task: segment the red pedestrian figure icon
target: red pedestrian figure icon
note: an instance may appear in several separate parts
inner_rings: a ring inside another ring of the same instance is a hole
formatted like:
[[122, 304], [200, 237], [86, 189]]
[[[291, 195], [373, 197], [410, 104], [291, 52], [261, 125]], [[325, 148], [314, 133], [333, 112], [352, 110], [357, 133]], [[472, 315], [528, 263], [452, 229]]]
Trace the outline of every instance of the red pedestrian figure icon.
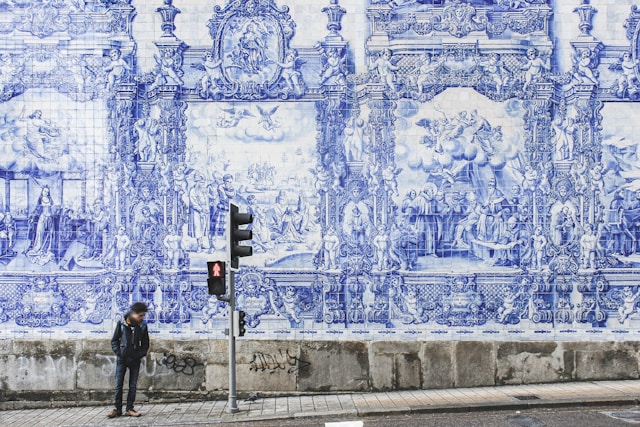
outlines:
[[221, 277], [221, 267], [219, 263], [214, 263], [212, 267], [212, 277]]

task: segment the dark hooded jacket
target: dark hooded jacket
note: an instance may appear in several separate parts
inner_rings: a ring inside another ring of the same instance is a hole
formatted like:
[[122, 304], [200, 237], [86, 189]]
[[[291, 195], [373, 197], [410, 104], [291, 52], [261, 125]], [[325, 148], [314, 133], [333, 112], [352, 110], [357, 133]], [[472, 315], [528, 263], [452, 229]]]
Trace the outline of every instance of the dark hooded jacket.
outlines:
[[146, 355], [149, 349], [149, 337], [147, 324], [144, 321], [139, 324], [128, 324], [127, 322], [130, 312], [124, 316], [124, 321], [119, 321], [115, 329], [111, 342], [112, 349], [119, 359], [126, 361], [138, 361]]

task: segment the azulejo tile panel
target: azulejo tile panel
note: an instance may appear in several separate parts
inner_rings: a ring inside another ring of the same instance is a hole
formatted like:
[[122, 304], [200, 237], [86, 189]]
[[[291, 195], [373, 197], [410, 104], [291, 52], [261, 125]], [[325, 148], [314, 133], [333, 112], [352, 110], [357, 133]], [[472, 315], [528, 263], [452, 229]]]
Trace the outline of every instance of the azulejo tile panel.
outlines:
[[[222, 336], [227, 317], [225, 304], [206, 295], [205, 261], [224, 258], [226, 206], [230, 200], [253, 214], [254, 257], [243, 259], [237, 285], [238, 307], [247, 312], [249, 337], [271, 339], [623, 339], [640, 328], [638, 273], [640, 265], [640, 160], [633, 132], [639, 91], [638, 8], [627, 9], [623, 22], [611, 23], [627, 30], [627, 45], [616, 45], [592, 36], [596, 5], [577, 1], [572, 15], [555, 13], [549, 1], [375, 0], [348, 22], [358, 28], [342, 28], [348, 6], [333, 0], [305, 12], [327, 21], [325, 34], [310, 34], [296, 24], [286, 3], [273, 0], [211, 1], [206, 40], [183, 42], [176, 17], [196, 11], [191, 1], [158, 1], [156, 20], [161, 27], [154, 43], [154, 69], [144, 71], [135, 32], [137, 3], [123, 0], [6, 1], [0, 8], [0, 140], [0, 337], [108, 334], [112, 324], [133, 300], [148, 302], [153, 333], [188, 339]], [[558, 66], [558, 42], [575, 53], [570, 70]], [[565, 27], [579, 17], [573, 39]], [[344, 34], [364, 34], [367, 39], [351, 40]], [[363, 68], [353, 58], [366, 57]]]

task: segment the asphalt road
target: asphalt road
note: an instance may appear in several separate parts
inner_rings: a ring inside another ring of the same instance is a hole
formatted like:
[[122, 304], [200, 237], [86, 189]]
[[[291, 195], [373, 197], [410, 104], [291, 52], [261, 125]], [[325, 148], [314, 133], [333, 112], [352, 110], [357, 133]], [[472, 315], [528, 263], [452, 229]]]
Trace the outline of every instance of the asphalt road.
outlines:
[[487, 412], [479, 411], [467, 413], [433, 414], [379, 417], [359, 419], [355, 418], [319, 420], [300, 420], [248, 423], [243, 425], [254, 427], [291, 427], [295, 426], [312, 427], [341, 427], [340, 422], [345, 427], [358, 427], [360, 421], [364, 427], [421, 427], [426, 426], [449, 427], [569, 427], [573, 426], [584, 427], [630, 427], [634, 425], [640, 425], [640, 407], [618, 407], [596, 408], [587, 408], [547, 409], [541, 409], [526, 411], [505, 411]]

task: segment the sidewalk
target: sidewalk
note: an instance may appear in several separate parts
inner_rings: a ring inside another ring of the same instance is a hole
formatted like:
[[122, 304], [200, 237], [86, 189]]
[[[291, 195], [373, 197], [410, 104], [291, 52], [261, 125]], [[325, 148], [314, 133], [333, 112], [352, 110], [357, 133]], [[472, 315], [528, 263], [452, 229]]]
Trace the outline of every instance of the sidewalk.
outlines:
[[324, 419], [350, 418], [392, 414], [463, 412], [476, 410], [525, 409], [540, 407], [630, 405], [636, 405], [640, 400], [640, 380], [631, 380], [533, 385], [410, 391], [286, 397], [258, 399], [254, 402], [239, 401], [240, 412], [236, 414], [226, 414], [226, 401], [193, 402], [166, 404], [142, 404], [135, 408], [144, 414], [141, 418], [120, 417], [111, 421], [105, 417], [110, 407], [81, 407], [50, 409], [0, 411], [0, 427], [71, 426], [189, 426], [224, 423], [297, 419], [303, 426], [305, 418], [320, 417]]

